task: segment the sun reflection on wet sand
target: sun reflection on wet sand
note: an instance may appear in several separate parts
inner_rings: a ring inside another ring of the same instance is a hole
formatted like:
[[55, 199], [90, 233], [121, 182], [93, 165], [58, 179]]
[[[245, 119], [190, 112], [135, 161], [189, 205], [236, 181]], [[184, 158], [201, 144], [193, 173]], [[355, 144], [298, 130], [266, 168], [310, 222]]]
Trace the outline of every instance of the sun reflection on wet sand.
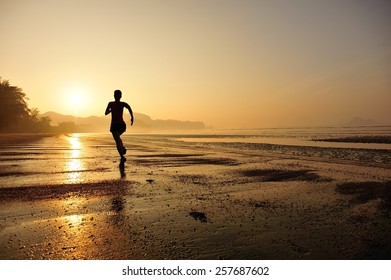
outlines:
[[[124, 213], [126, 200], [121, 196], [103, 199], [85, 199], [84, 197], [74, 196], [63, 200], [58, 205], [66, 214], [56, 221], [58, 222], [57, 227], [59, 231], [58, 241], [55, 246], [55, 253], [54, 258], [65, 259], [95, 259], [106, 258], [105, 254], [112, 256], [123, 250], [123, 242], [114, 243], [113, 236], [122, 240], [128, 240], [129, 236], [123, 235], [123, 227], [127, 217]], [[94, 205], [108, 205], [111, 207], [98, 212], [92, 211], [86, 211], [87, 205], [92, 203]]]
[[67, 138], [71, 145], [71, 149], [74, 150], [79, 149], [81, 148], [81, 144], [79, 140], [80, 134], [78, 133], [72, 133], [74, 134], [70, 134], [72, 135], [67, 137], [69, 138]]
[[57, 253], [61, 255], [61, 258], [70, 259], [76, 259], [91, 258], [89, 249], [92, 246], [91, 241], [88, 237], [92, 235], [92, 226], [90, 222], [90, 215], [86, 213], [83, 210], [86, 204], [85, 198], [81, 197], [72, 197], [61, 201], [59, 205], [61, 209], [66, 209], [67, 215], [61, 216], [63, 217], [57, 221], [59, 222], [58, 227], [61, 231], [60, 239], [58, 241]]
[[65, 218], [69, 224], [73, 226], [77, 226], [81, 224], [82, 220], [82, 215], [78, 215], [77, 214], [73, 215], [67, 216]]
[[65, 216], [64, 215], [65, 220], [69, 225], [78, 226], [80, 225], [83, 219], [83, 215], [79, 214], [71, 214], [73, 212], [80, 213], [80, 211], [85, 203], [85, 199], [80, 197], [72, 197], [62, 201], [63, 206], [71, 213], [69, 215]]
[[70, 151], [70, 155], [69, 160], [65, 162], [64, 171], [66, 171], [67, 177], [64, 181], [66, 183], [74, 183], [82, 181], [81, 177], [80, 179], [81, 172], [83, 169], [83, 163], [81, 160], [82, 148], [82, 144], [80, 141], [80, 134], [76, 133], [75, 133], [68, 136], [67, 137], [68, 142], [69, 140], [70, 148], [69, 146]]

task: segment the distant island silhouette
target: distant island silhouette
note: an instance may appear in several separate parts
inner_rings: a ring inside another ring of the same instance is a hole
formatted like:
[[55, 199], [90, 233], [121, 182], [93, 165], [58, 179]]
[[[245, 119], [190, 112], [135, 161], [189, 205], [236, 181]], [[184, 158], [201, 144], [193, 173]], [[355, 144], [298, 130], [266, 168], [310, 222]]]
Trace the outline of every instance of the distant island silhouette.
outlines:
[[350, 120], [350, 121], [346, 123], [346, 125], [353, 126], [369, 126], [380, 125], [379, 123], [372, 119], [365, 119], [361, 117], [354, 117], [354, 118]]
[[[59, 130], [63, 132], [108, 132], [108, 124], [111, 119], [107, 116], [78, 117], [70, 115], [65, 115], [51, 111], [50, 111], [40, 115], [42, 117], [48, 117], [51, 121], [51, 125], [58, 127]], [[137, 121], [130, 130], [135, 131], [142, 132], [172, 130], [192, 130], [205, 129], [206, 127], [204, 123], [200, 121], [186, 121], [167, 119], [169, 120], [162, 120], [158, 119], [154, 120], [149, 116], [141, 113], [134, 113], [134, 116]]]

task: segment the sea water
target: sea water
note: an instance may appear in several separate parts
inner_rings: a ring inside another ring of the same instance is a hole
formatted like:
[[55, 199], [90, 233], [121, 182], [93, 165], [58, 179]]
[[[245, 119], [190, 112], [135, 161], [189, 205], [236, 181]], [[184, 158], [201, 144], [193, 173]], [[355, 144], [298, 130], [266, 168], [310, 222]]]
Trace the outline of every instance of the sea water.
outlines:
[[[226, 130], [215, 130], [208, 133], [202, 133], [197, 135], [191, 134], [184, 136], [178, 136], [179, 140], [191, 142], [214, 142], [237, 143], [251, 143], [295, 146], [312, 147], [335, 148], [358, 149], [370, 149], [391, 150], [391, 143], [377, 143], [372, 140], [378, 136], [391, 138], [391, 126], [351, 126], [349, 127], [311, 127], [289, 128], [272, 128], [250, 129]], [[354, 137], [367, 138], [368, 142], [364, 141], [364, 143], [354, 141]], [[343, 138], [351, 138], [350, 142], [338, 142], [334, 140]]]
[[[312, 160], [340, 161], [369, 166], [378, 166], [384, 168], [391, 168], [391, 126], [353, 126], [351, 127], [312, 127], [290, 128], [269, 128], [246, 130], [218, 130], [200, 134], [177, 135], [176, 139], [187, 143], [200, 144], [206, 147], [222, 147], [226, 149], [233, 149], [255, 153], [263, 151], [295, 157], [307, 157]], [[375, 143], [378, 137], [388, 140], [388, 143]], [[338, 139], [349, 138], [349, 142], [337, 142]], [[360, 137], [360, 142], [355, 141], [355, 137]], [[370, 143], [360, 143], [365, 140]]]

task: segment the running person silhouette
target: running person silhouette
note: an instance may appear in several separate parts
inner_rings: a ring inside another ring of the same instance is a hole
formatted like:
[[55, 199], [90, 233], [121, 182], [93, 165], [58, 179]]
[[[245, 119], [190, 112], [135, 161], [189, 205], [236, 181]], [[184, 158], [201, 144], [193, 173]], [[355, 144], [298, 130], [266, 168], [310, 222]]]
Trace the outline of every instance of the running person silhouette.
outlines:
[[126, 154], [126, 149], [123, 145], [123, 143], [120, 136], [126, 131], [126, 124], [123, 119], [123, 108], [127, 108], [130, 114], [131, 118], [131, 125], [133, 125], [134, 119], [132, 110], [130, 106], [126, 103], [120, 101], [123, 93], [119, 90], [115, 90], [114, 95], [115, 101], [109, 102], [105, 111], [105, 115], [111, 114], [111, 123], [110, 130], [116, 143], [117, 150], [121, 158], [120, 167], [123, 166], [127, 159], [123, 156]]

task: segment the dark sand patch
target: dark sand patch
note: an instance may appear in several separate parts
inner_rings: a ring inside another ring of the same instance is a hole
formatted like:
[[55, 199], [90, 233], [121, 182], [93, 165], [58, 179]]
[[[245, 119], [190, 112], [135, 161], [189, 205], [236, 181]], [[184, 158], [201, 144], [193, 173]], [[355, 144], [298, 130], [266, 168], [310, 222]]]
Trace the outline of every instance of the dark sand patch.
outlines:
[[353, 232], [355, 232], [359, 249], [354, 257], [356, 259], [390, 259], [391, 243], [390, 227], [391, 207], [391, 181], [381, 182], [355, 182], [339, 184], [335, 187], [339, 194], [351, 196], [349, 203], [344, 209], [349, 215], [346, 220], [346, 224], [353, 228]]
[[[31, 160], [38, 161], [45, 161], [49, 160], [45, 157], [40, 157], [35, 158], [31, 157], [23, 157], [17, 158], [11, 157], [13, 158], [1, 158], [2, 161], [14, 162], [29, 161], [33, 161]], [[63, 158], [56, 158], [54, 159], [60, 160]], [[45, 154], [41, 154], [41, 156], [43, 155]], [[50, 158], [53, 159], [55, 158]]]
[[89, 169], [75, 170], [71, 170], [55, 172], [32, 172], [22, 171], [24, 172], [19, 171], [1, 172], [0, 170], [0, 177], [6, 177], [11, 176], [18, 177], [25, 176], [38, 175], [57, 174], [63, 174], [76, 173], [95, 172], [104, 172], [109, 170], [109, 168], [97, 168], [93, 169]]
[[290, 170], [268, 169], [251, 169], [245, 170], [240, 172], [239, 174], [245, 177], [255, 178], [260, 181], [267, 182], [293, 181], [324, 181], [328, 179], [322, 177], [316, 174], [315, 174], [313, 170]]
[[167, 157], [144, 159], [146, 158], [140, 159], [141, 158], [133, 160], [139, 164], [144, 166], [165, 167], [180, 167], [194, 165], [220, 165], [229, 166], [238, 165], [239, 163], [235, 160], [228, 158], [221, 158], [199, 157], [193, 157], [187, 156], [189, 157], [179, 157], [167, 158]]
[[20, 172], [16, 171], [14, 172], [0, 172], [0, 177], [6, 177], [11, 176], [16, 177], [32, 175], [42, 174], [46, 174], [43, 172]]
[[207, 223], [208, 221], [206, 216], [205, 213], [202, 212], [192, 211], [188, 214], [196, 220], [198, 220], [202, 223]]
[[112, 181], [104, 181], [97, 183], [66, 184], [60, 185], [32, 186], [12, 188], [0, 188], [0, 201], [26, 201], [50, 199], [61, 199], [72, 196], [94, 196], [117, 195], [122, 193], [124, 188], [129, 186], [132, 183], [128, 181], [122, 181], [114, 180]]
[[202, 156], [205, 154], [179, 154], [169, 153], [166, 153], [162, 154], [158, 154], [142, 155], [138, 155], [135, 157], [142, 158], [166, 158], [166, 157], [170, 158], [187, 157]]
[[317, 139], [313, 139], [313, 141], [329, 142], [350, 143], [363, 143], [384, 144], [391, 144], [391, 136], [374, 136], [371, 135], [367, 136], [361, 136], [347, 137], [335, 138]]
[[[41, 155], [44, 153], [40, 152], [32, 152], [21, 151], [17, 152], [0, 152], [0, 157], [7, 156], [7, 157], [24, 156]], [[49, 154], [57, 154], [53, 152]], [[46, 153], [45, 151], [45, 155], [50, 153]]]
[[380, 207], [389, 214], [391, 214], [391, 180], [386, 182], [355, 182], [340, 184], [336, 186], [336, 190], [340, 193], [346, 195], [353, 195], [353, 200], [352, 198], [351, 203], [356, 204], [363, 204], [373, 200], [379, 199], [382, 201]]

